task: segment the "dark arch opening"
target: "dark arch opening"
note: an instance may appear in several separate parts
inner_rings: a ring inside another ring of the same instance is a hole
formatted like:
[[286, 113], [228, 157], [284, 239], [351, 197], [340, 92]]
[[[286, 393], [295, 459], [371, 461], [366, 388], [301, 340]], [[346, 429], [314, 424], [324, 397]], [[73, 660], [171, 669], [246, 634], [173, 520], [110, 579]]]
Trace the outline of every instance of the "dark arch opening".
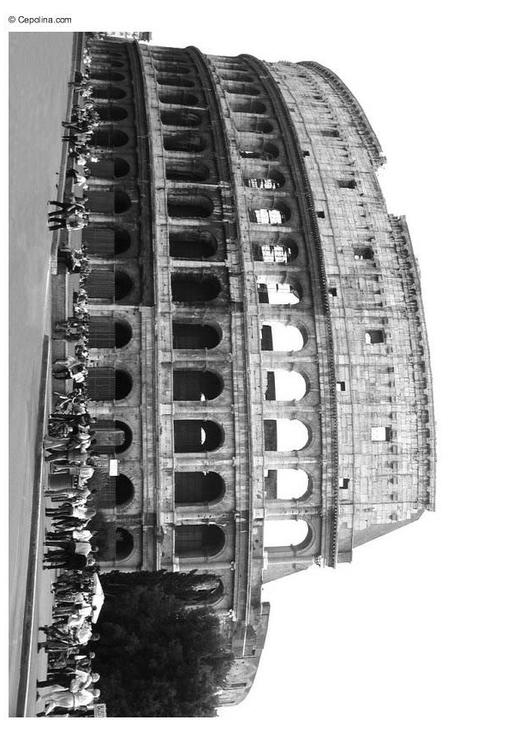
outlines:
[[114, 227], [114, 251], [116, 255], [121, 254], [125, 252], [129, 249], [131, 243], [131, 239], [128, 231], [120, 228]]
[[173, 349], [211, 349], [217, 346], [221, 339], [221, 335], [214, 327], [207, 325], [178, 323], [173, 321]]
[[128, 135], [122, 131], [115, 129], [112, 127], [103, 127], [97, 129], [92, 135], [89, 141], [89, 145], [105, 148], [114, 148], [126, 145], [129, 139]]
[[234, 113], [263, 114], [267, 111], [267, 107], [261, 100], [257, 99], [239, 100], [236, 99], [231, 101], [229, 105], [231, 109]]
[[188, 274], [173, 274], [171, 279], [172, 297], [173, 302], [190, 302], [194, 303], [211, 301], [217, 297], [222, 289], [219, 281], [216, 277], [210, 276], [199, 276]]
[[134, 540], [132, 535], [129, 531], [117, 526], [115, 534], [115, 554], [116, 560], [122, 560], [128, 557], [132, 553], [134, 546]]
[[218, 448], [223, 442], [223, 431], [218, 423], [208, 420], [185, 419], [187, 420], [174, 420], [174, 453], [207, 452], [212, 451]]
[[242, 115], [236, 122], [236, 127], [238, 131], [257, 133], [271, 133], [274, 129], [273, 123], [266, 119], [263, 119], [259, 117], [253, 117]]
[[123, 68], [125, 64], [118, 59], [111, 59], [110, 62], [110, 66], [114, 68]]
[[189, 67], [177, 62], [163, 61], [155, 61], [155, 67], [158, 72], [169, 72], [185, 74], [189, 74], [193, 71]]
[[201, 401], [212, 400], [218, 397], [223, 390], [223, 382], [219, 376], [213, 372], [203, 370], [177, 369], [173, 371], [173, 400], [178, 401]]
[[283, 264], [288, 264], [294, 261], [298, 255], [298, 247], [294, 241], [282, 238], [277, 242], [273, 242], [253, 243], [253, 255], [256, 260], [270, 263]]
[[256, 96], [260, 94], [259, 89], [251, 85], [234, 83], [229, 83], [224, 87], [226, 92], [230, 94], [238, 95], [251, 96]]
[[118, 157], [114, 159], [114, 177], [119, 179], [126, 176], [130, 172], [130, 167], [129, 163], [125, 160]]
[[133, 382], [131, 375], [123, 370], [119, 369], [115, 371], [115, 400], [121, 400], [127, 397], [132, 390]]
[[114, 320], [114, 330], [115, 348], [122, 348], [130, 342], [132, 338], [132, 329], [130, 324], [126, 321], [122, 319]]
[[157, 75], [157, 84], [165, 86], [172, 86], [182, 88], [193, 88], [195, 84], [193, 80], [186, 78], [184, 78], [176, 73], [164, 72]]
[[126, 451], [132, 445], [133, 434], [131, 428], [125, 423], [121, 421], [114, 421], [114, 429], [118, 432], [117, 441], [115, 445], [115, 453], [120, 454]]
[[242, 158], [255, 159], [270, 161], [278, 159], [280, 153], [278, 148], [274, 143], [259, 141], [261, 142], [254, 141], [248, 143], [242, 144], [240, 148], [240, 154]]
[[109, 179], [121, 178], [127, 175], [130, 169], [129, 163], [125, 160], [120, 158], [106, 158], [90, 165], [90, 176], [102, 179]]
[[94, 87], [92, 95], [94, 99], [111, 100], [120, 100], [126, 97], [126, 92], [122, 89], [118, 87], [112, 85], [105, 87]]
[[205, 164], [200, 162], [184, 163], [170, 163], [166, 163], [166, 178], [169, 180], [181, 182], [201, 182], [207, 179], [209, 174], [208, 168]]
[[175, 110], [162, 110], [160, 113], [160, 117], [162, 124], [172, 127], [197, 127], [201, 122], [201, 117], [198, 113], [185, 109], [177, 109]]
[[125, 474], [120, 474], [116, 477], [115, 486], [115, 501], [117, 506], [122, 506], [130, 502], [134, 496], [134, 486], [130, 479]]
[[246, 83], [253, 83], [254, 81], [253, 77], [243, 73], [240, 73], [236, 70], [232, 70], [221, 73], [221, 79], [229, 81], [234, 81]]
[[170, 232], [169, 241], [170, 255], [175, 258], [190, 259], [204, 259], [212, 257], [217, 252], [217, 242], [214, 236], [207, 232]]
[[93, 70], [90, 71], [90, 79], [96, 81], [112, 81], [116, 82], [125, 80], [125, 76], [121, 73], [118, 73], [112, 70], [108, 71]]
[[168, 215], [173, 218], [207, 218], [213, 213], [214, 205], [210, 199], [200, 195], [183, 195], [169, 194], [167, 198]]
[[220, 552], [223, 548], [225, 543], [225, 535], [222, 529], [218, 526], [214, 524], [188, 524], [175, 527], [175, 555], [185, 557], [206, 557], [213, 556]]
[[203, 151], [205, 148], [206, 143], [203, 137], [195, 133], [189, 132], [184, 132], [171, 135], [164, 135], [163, 142], [165, 150], [170, 151], [182, 151], [195, 153]]
[[186, 91], [175, 90], [177, 91], [161, 91], [158, 98], [161, 103], [170, 104], [192, 106], [197, 105], [199, 101], [197, 96]]
[[127, 118], [128, 114], [127, 110], [122, 107], [111, 105], [99, 105], [94, 108], [96, 113], [97, 113], [102, 121], [109, 121], [116, 122], [121, 121]]
[[285, 184], [285, 177], [279, 170], [268, 167], [258, 167], [244, 170], [244, 181], [246, 186], [262, 190], [272, 190], [280, 188]]
[[221, 476], [215, 472], [177, 472], [174, 477], [175, 481], [175, 503], [181, 505], [211, 503], [220, 499], [223, 495], [225, 491], [225, 483]]
[[114, 296], [116, 301], [122, 300], [124, 298], [130, 293], [133, 287], [133, 282], [130, 276], [125, 271], [117, 270], [114, 275]]
[[120, 190], [114, 190], [114, 212], [117, 214], [123, 213], [128, 210], [131, 206], [131, 201], [128, 195], [124, 191]]

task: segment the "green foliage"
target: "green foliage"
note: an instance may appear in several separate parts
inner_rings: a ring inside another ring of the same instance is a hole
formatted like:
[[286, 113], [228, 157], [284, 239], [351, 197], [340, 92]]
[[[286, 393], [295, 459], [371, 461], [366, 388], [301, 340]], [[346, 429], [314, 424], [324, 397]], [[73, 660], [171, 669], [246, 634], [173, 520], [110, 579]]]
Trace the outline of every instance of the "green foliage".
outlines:
[[185, 574], [156, 572], [122, 573], [115, 571], [101, 577], [106, 599], [96, 627], [102, 639], [97, 644], [94, 667], [101, 675], [102, 696], [109, 716], [216, 716], [216, 693], [223, 685], [233, 658], [221, 636], [218, 618], [201, 601], [208, 601], [217, 587], [217, 579], [211, 576], [198, 576], [194, 572]]

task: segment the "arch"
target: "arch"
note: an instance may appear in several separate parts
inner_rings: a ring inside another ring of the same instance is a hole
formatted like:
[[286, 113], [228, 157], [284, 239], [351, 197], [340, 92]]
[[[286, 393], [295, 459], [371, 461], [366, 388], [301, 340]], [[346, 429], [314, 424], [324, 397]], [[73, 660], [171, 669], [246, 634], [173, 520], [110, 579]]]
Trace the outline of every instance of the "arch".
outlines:
[[131, 207], [131, 200], [129, 196], [124, 191], [120, 190], [114, 190], [114, 210], [115, 214], [119, 214], [124, 213]]
[[121, 400], [127, 397], [132, 389], [133, 383], [132, 377], [127, 371], [120, 369], [115, 370], [111, 367], [88, 367], [87, 386], [88, 398], [97, 401], [104, 401]]
[[157, 60], [155, 62], [155, 68], [157, 72], [169, 72], [186, 74], [190, 74], [193, 70], [191, 68], [178, 62]]
[[173, 349], [211, 349], [216, 347], [219, 343], [221, 339], [221, 333], [211, 325], [179, 323], [175, 321], [173, 323]]
[[203, 504], [216, 502], [224, 495], [225, 489], [225, 483], [222, 477], [218, 473], [209, 471], [210, 472], [176, 472], [174, 476], [175, 500], [175, 505]]
[[277, 203], [267, 207], [263, 207], [254, 209], [250, 209], [249, 213], [251, 222], [259, 224], [274, 225], [278, 225], [285, 224], [290, 218], [291, 212], [288, 206], [283, 203]]
[[134, 539], [131, 533], [127, 530], [121, 527], [117, 527], [115, 534], [115, 557], [116, 561], [126, 559], [132, 552], [134, 548]]
[[259, 99], [250, 98], [246, 99], [242, 98], [230, 98], [229, 103], [230, 108], [234, 113], [255, 114], [263, 114], [267, 112], [267, 106]]
[[301, 350], [305, 346], [307, 339], [307, 335], [305, 330], [293, 325], [285, 324], [281, 322], [272, 321], [261, 325], [261, 350], [266, 351], [289, 352]]
[[215, 399], [220, 395], [224, 387], [222, 379], [215, 373], [207, 370], [181, 369], [173, 369], [173, 401], [206, 401]]
[[124, 120], [128, 117], [128, 113], [125, 108], [114, 105], [99, 105], [93, 108], [102, 121], [113, 122], [118, 122]]
[[235, 95], [252, 96], [256, 96], [261, 93], [259, 89], [254, 86], [243, 83], [235, 83], [229, 83], [226, 85], [224, 87], [225, 92]]
[[124, 62], [123, 62], [118, 59], [111, 59], [109, 62], [110, 66], [114, 68], [123, 68], [124, 66]]
[[253, 83], [255, 79], [251, 76], [243, 73], [238, 72], [240, 69], [231, 69], [228, 71], [223, 71], [219, 74], [221, 78], [226, 81], [233, 81], [245, 83]]
[[248, 187], [254, 188], [260, 190], [275, 190], [281, 188], [285, 183], [285, 176], [278, 170], [269, 168], [268, 166], [262, 167], [258, 167], [245, 169], [243, 174], [244, 178], [244, 184]]
[[272, 243], [253, 243], [253, 255], [256, 260], [268, 263], [283, 264], [287, 265], [295, 260], [298, 255], [298, 248], [296, 244], [293, 240], [283, 240]]
[[132, 337], [132, 329], [129, 323], [122, 319], [113, 319], [112, 315], [106, 316], [91, 316], [89, 322], [89, 347], [94, 348], [122, 348], [128, 344]]
[[124, 453], [132, 444], [133, 434], [131, 428], [124, 422], [117, 419], [114, 423], [114, 427], [117, 432], [117, 441], [115, 444], [115, 453], [118, 454]]
[[266, 469], [264, 477], [264, 483], [267, 499], [297, 500], [307, 496], [311, 488], [310, 478], [306, 471], [299, 469]]
[[307, 521], [300, 519], [290, 519], [274, 520], [264, 520], [264, 547], [273, 551], [290, 550], [299, 551], [309, 546], [313, 536], [312, 530]]
[[126, 97], [126, 92], [122, 88], [110, 85], [105, 87], [101, 86], [94, 87], [93, 90], [92, 97], [95, 99], [108, 100], [120, 100]]
[[172, 296], [172, 302], [190, 302], [194, 303], [211, 301], [217, 297], [222, 289], [219, 280], [214, 276], [201, 276], [189, 274], [174, 273], [171, 278]]
[[106, 158], [90, 165], [90, 176], [101, 179], [119, 179], [126, 176], [130, 170], [130, 166], [128, 162], [121, 158], [117, 157], [115, 158]]
[[199, 97], [184, 90], [160, 90], [158, 97], [160, 102], [164, 104], [176, 105], [195, 106], [199, 104]]
[[132, 376], [126, 371], [118, 368], [115, 372], [115, 400], [122, 400], [126, 398], [132, 390], [133, 384]]
[[210, 420], [187, 419], [183, 420], [174, 420], [174, 453], [206, 452], [212, 451], [220, 447], [224, 439], [223, 431], [219, 424]]
[[308, 391], [308, 384], [305, 378], [299, 372], [282, 369], [276, 369], [266, 371], [266, 384], [265, 399], [271, 401], [297, 401], [303, 398]]
[[179, 182], [201, 182], [206, 180], [209, 175], [209, 170], [206, 164], [200, 161], [186, 162], [166, 162], [166, 179]]
[[97, 70], [92, 69], [90, 72], [90, 79], [94, 81], [104, 81], [102, 82], [112, 81], [116, 82], [125, 80], [125, 76], [121, 73], [113, 71]]
[[94, 423], [93, 428], [96, 434], [95, 439], [95, 449], [98, 454], [119, 454], [125, 452], [130, 446], [132, 442], [132, 430], [126, 423], [119, 421], [115, 421], [104, 419], [99, 419]]
[[119, 319], [114, 321], [114, 326], [115, 348], [123, 348], [131, 341], [132, 337], [132, 328], [128, 321], [123, 319]]
[[266, 134], [274, 131], [274, 125], [271, 121], [259, 116], [239, 115], [235, 120], [236, 129], [241, 132], [260, 133]]
[[177, 133], [171, 135], [167, 134], [163, 136], [164, 149], [167, 151], [180, 151], [192, 153], [198, 153], [204, 150], [206, 146], [206, 142], [203, 137], [193, 132], [186, 131]]
[[280, 152], [278, 146], [274, 143], [270, 141], [264, 141], [264, 139], [258, 139], [246, 138], [241, 140], [239, 153], [242, 158], [247, 159], [254, 159], [268, 161], [278, 160]]
[[299, 304], [302, 298], [302, 290], [299, 284], [295, 282], [279, 282], [267, 277], [259, 276], [257, 280], [258, 298], [260, 303], [281, 306], [293, 306]]
[[90, 145], [102, 148], [116, 148], [125, 146], [129, 140], [129, 136], [124, 132], [111, 126], [105, 126], [97, 129], [92, 135], [89, 141]]
[[134, 496], [134, 486], [130, 479], [125, 475], [120, 473], [115, 479], [115, 502], [118, 507], [123, 506], [130, 502]]
[[200, 124], [202, 119], [199, 113], [186, 109], [178, 109], [166, 110], [164, 109], [160, 111], [160, 117], [162, 124], [171, 127], [198, 127]]
[[167, 194], [167, 203], [168, 215], [173, 218], [207, 218], [214, 212], [214, 205], [212, 201], [205, 196], [199, 195], [177, 194]]
[[133, 281], [127, 272], [120, 270], [115, 270], [114, 277], [114, 297], [115, 301], [119, 301], [125, 298], [133, 290]]
[[121, 158], [118, 157], [114, 159], [114, 177], [119, 179], [124, 177], [128, 174], [130, 170], [130, 166], [128, 162]]
[[217, 252], [217, 242], [215, 237], [209, 232], [199, 232], [195, 231], [185, 232], [169, 232], [169, 242], [170, 256], [175, 258], [188, 259], [206, 259], [211, 257]]
[[309, 428], [304, 423], [297, 419], [289, 419], [280, 418], [276, 419], [264, 419], [264, 440], [265, 450], [282, 452], [303, 450], [309, 443], [311, 438]]
[[193, 80], [186, 78], [174, 73], [162, 72], [157, 75], [157, 84], [164, 86], [168, 86], [182, 88], [192, 88], [196, 85]]
[[225, 544], [225, 534], [221, 528], [214, 524], [188, 524], [175, 526], [175, 555], [181, 557], [210, 557], [219, 553], [223, 548]]

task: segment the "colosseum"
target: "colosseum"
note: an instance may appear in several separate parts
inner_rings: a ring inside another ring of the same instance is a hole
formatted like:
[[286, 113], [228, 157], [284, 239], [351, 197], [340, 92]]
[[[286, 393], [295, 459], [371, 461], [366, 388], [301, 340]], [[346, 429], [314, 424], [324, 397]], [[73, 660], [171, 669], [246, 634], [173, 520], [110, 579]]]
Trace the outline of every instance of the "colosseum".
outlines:
[[220, 582], [213, 600], [236, 658], [230, 683], [221, 698], [223, 704], [238, 703], [250, 689], [265, 639], [270, 605], [262, 601], [262, 584], [315, 565], [332, 566], [352, 560], [353, 548], [413, 521], [434, 507], [435, 457], [433, 403], [428, 347], [418, 272], [405, 219], [389, 214], [375, 173], [384, 162], [380, 144], [358, 101], [335, 74], [315, 61], [267, 63], [249, 55], [229, 57], [202, 54], [197, 48], [173, 49], [122, 39], [89, 39], [93, 93], [102, 122], [92, 141], [101, 154], [89, 180], [90, 223], [82, 235], [90, 253], [89, 293], [91, 300], [89, 393], [97, 423], [101, 466], [119, 466], [100, 486], [100, 518], [107, 531], [107, 546], [101, 551], [103, 568], [214, 572]]

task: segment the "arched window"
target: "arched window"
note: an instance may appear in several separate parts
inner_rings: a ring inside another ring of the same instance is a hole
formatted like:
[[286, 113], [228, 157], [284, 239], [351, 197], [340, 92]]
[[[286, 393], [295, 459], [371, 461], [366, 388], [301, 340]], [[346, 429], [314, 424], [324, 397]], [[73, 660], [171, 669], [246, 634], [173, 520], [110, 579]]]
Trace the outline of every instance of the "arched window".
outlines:
[[90, 164], [90, 176], [101, 179], [108, 179], [121, 178], [127, 175], [130, 169], [129, 163], [125, 160], [117, 157], [113, 159], [109, 158], [103, 159], [96, 163]]
[[111, 367], [96, 367], [92, 368], [88, 368], [87, 385], [87, 390], [88, 398], [98, 401], [104, 401], [121, 400], [127, 397], [132, 389], [133, 382], [131, 375], [127, 372], [121, 369], [115, 370]]
[[169, 237], [169, 245], [171, 257], [185, 259], [204, 259], [212, 257], [217, 252], [217, 242], [214, 236], [208, 232], [193, 232], [170, 232]]
[[288, 264], [297, 258], [298, 253], [298, 249], [296, 245], [293, 241], [284, 241], [280, 243], [268, 244], [253, 244], [253, 252], [255, 260], [263, 261], [267, 263], [284, 264]]
[[102, 148], [114, 148], [121, 147], [127, 144], [129, 139], [128, 135], [122, 131], [114, 128], [111, 125], [97, 128], [89, 140], [89, 145], [90, 145]]
[[257, 277], [258, 298], [260, 303], [274, 305], [292, 306], [298, 304], [301, 300], [302, 296], [302, 292], [298, 284], [286, 282], [276, 282], [266, 277]]
[[267, 109], [266, 105], [259, 99], [229, 98], [229, 100], [229, 106], [234, 113], [258, 114], [262, 114], [266, 113]]
[[115, 214], [120, 214], [126, 212], [131, 206], [131, 200], [127, 194], [121, 190], [114, 190], [114, 210]]
[[121, 270], [116, 270], [114, 274], [114, 298], [116, 302], [120, 301], [129, 295], [133, 288], [133, 282], [129, 274]]
[[201, 121], [201, 116], [196, 112], [185, 109], [176, 109], [174, 110], [161, 110], [160, 117], [162, 124], [171, 127], [196, 127], [200, 125]]
[[130, 234], [126, 230], [116, 227], [112, 227], [97, 225], [90, 225], [83, 230], [83, 240], [87, 246], [87, 254], [102, 257], [110, 257], [124, 253], [129, 249], [131, 242]]
[[164, 104], [191, 106], [195, 106], [200, 102], [196, 95], [190, 93], [185, 90], [167, 90], [160, 90], [158, 97], [160, 102]]
[[277, 451], [281, 452], [301, 450], [307, 446], [310, 441], [310, 435], [308, 427], [298, 419], [284, 419], [268, 419], [264, 420], [264, 439], [265, 449], [269, 451]]
[[132, 337], [132, 329], [129, 323], [122, 319], [115, 319], [111, 316], [91, 316], [89, 322], [89, 347], [94, 348], [122, 348], [128, 344]]
[[132, 442], [132, 430], [125, 422], [102, 419], [98, 419], [93, 425], [95, 433], [95, 441], [94, 448], [97, 454], [119, 454], [125, 452], [130, 446]]
[[213, 326], [198, 324], [186, 324], [180, 323], [173, 321], [173, 349], [211, 349], [217, 346], [221, 339], [220, 333]]
[[168, 194], [167, 199], [168, 215], [173, 218], [207, 218], [214, 212], [214, 204], [209, 198], [199, 195], [173, 194]]
[[289, 519], [284, 520], [266, 520], [264, 523], [264, 548], [271, 549], [279, 551], [281, 549], [302, 549], [308, 546], [312, 538], [311, 530], [307, 522], [303, 520]]
[[280, 205], [275, 208], [265, 208], [251, 209], [249, 213], [251, 221], [259, 224], [278, 225], [286, 223], [290, 217], [290, 211], [285, 205]]
[[265, 471], [264, 483], [267, 499], [298, 499], [306, 495], [310, 487], [310, 480], [308, 474], [304, 471], [300, 469], [269, 469]]
[[223, 71], [220, 76], [223, 80], [240, 82], [247, 83], [253, 83], [254, 79], [249, 75], [241, 73], [236, 70], [231, 70], [229, 71]]
[[264, 133], [264, 134], [273, 132], [274, 126], [272, 122], [259, 116], [239, 115], [235, 120], [235, 124], [238, 131], [254, 133]]
[[253, 159], [267, 161], [272, 161], [279, 158], [279, 148], [273, 143], [262, 139], [242, 138], [240, 145], [240, 156], [245, 159]]
[[101, 121], [112, 122], [116, 122], [124, 120], [129, 116], [127, 110], [122, 107], [111, 105], [99, 105], [94, 107], [94, 111], [99, 115]]
[[174, 420], [174, 453], [206, 452], [219, 448], [223, 441], [223, 432], [220, 426], [216, 422], [196, 419]]
[[173, 274], [171, 278], [172, 296], [173, 302], [188, 302], [195, 303], [206, 302], [215, 299], [219, 294], [221, 290], [221, 286], [219, 280], [213, 276], [201, 276], [189, 274]]
[[256, 96], [260, 94], [260, 90], [253, 86], [247, 84], [241, 83], [229, 83], [223, 87], [225, 91], [230, 94], [248, 96]]
[[90, 79], [94, 81], [112, 81], [116, 82], [125, 80], [125, 76], [123, 74], [112, 71], [106, 71], [90, 70]]
[[178, 401], [203, 401], [212, 400], [219, 396], [223, 389], [223, 383], [220, 377], [212, 372], [204, 370], [179, 369], [173, 371], [173, 400]]
[[214, 524], [187, 524], [175, 526], [175, 555], [181, 557], [210, 557], [216, 555], [223, 549], [225, 542], [225, 535], [222, 529], [218, 526]]
[[168, 86], [182, 88], [193, 88], [195, 84], [193, 80], [186, 78], [182, 77], [175, 73], [160, 73], [157, 77], [157, 84], [164, 86]]
[[197, 162], [166, 162], [166, 179], [179, 182], [201, 182], [207, 179], [209, 175], [209, 170], [206, 164]]
[[262, 351], [281, 351], [288, 352], [301, 350], [304, 346], [306, 342], [305, 334], [298, 327], [277, 322], [272, 322], [261, 325], [261, 347]]
[[118, 527], [117, 526], [115, 536], [115, 557], [117, 561], [127, 558], [132, 552], [134, 548], [134, 540], [132, 534], [124, 528]]
[[221, 476], [215, 472], [177, 472], [174, 477], [175, 495], [175, 505], [203, 504], [212, 503], [218, 500], [223, 496], [225, 489], [225, 484]]
[[134, 496], [134, 486], [130, 479], [125, 474], [120, 474], [116, 477], [115, 486], [115, 501], [117, 506], [122, 506], [130, 502]]
[[168, 151], [180, 151], [193, 153], [197, 153], [204, 150], [206, 143], [203, 137], [193, 132], [184, 132], [171, 135], [164, 135], [163, 138], [164, 148]]
[[301, 399], [307, 394], [307, 384], [305, 379], [299, 372], [279, 369], [266, 372], [266, 384], [265, 399], [272, 401], [296, 401]]
[[176, 62], [166, 61], [155, 61], [155, 67], [158, 72], [169, 72], [185, 74], [189, 74], [193, 71], [189, 67]]
[[107, 100], [120, 100], [126, 97], [126, 92], [121, 88], [114, 86], [110, 85], [108, 86], [98, 86], [93, 88], [92, 96], [94, 99]]
[[244, 182], [246, 186], [260, 190], [276, 190], [280, 188], [284, 185], [285, 181], [284, 175], [276, 169], [272, 169], [266, 166], [261, 168], [249, 169], [244, 172]]

